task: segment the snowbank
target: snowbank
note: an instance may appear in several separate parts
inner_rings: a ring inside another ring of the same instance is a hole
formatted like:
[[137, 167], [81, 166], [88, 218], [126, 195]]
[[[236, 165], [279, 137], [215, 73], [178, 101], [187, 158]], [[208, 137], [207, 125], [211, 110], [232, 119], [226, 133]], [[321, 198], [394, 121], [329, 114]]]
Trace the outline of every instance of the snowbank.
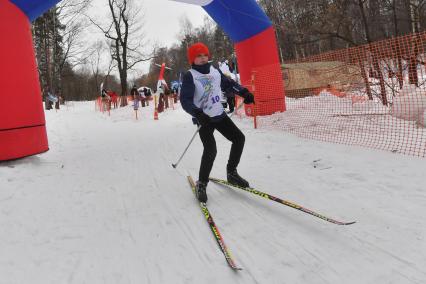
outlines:
[[424, 115], [426, 108], [426, 90], [416, 87], [412, 85], [409, 85], [404, 87], [396, 98], [394, 98], [392, 106], [391, 111], [392, 116], [402, 119], [410, 121], [415, 121], [419, 124], [423, 126], [425, 125], [424, 119]]

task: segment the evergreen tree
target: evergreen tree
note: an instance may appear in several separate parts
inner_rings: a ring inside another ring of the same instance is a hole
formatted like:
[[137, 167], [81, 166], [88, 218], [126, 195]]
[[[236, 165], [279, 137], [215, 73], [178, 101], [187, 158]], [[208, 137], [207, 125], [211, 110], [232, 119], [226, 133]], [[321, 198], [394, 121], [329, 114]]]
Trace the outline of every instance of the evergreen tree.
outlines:
[[34, 21], [32, 26], [33, 38], [39, 75], [40, 84], [42, 88], [43, 95], [47, 95], [47, 91], [49, 90], [57, 95], [61, 95], [62, 86], [61, 85], [61, 74], [62, 64], [64, 57], [61, 31], [63, 31], [65, 27], [60, 22], [56, 6], [55, 6]]

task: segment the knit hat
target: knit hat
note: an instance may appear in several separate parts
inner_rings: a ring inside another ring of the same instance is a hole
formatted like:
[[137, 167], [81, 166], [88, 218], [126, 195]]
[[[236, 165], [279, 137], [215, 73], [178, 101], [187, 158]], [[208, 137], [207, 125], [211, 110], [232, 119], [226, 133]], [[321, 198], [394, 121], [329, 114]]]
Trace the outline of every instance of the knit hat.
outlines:
[[210, 54], [207, 46], [204, 44], [200, 42], [199, 42], [192, 45], [188, 48], [187, 55], [189, 63], [192, 64], [197, 56], [201, 54], [204, 54], [210, 57]]

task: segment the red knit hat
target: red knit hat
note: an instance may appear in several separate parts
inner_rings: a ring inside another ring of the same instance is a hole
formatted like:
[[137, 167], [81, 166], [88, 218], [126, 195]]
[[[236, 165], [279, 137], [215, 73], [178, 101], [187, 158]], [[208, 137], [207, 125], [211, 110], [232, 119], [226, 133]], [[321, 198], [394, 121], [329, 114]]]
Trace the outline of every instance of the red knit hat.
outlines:
[[192, 64], [197, 56], [201, 54], [204, 54], [210, 57], [210, 55], [208, 47], [204, 44], [200, 42], [199, 42], [192, 45], [188, 48], [187, 55], [189, 63]]

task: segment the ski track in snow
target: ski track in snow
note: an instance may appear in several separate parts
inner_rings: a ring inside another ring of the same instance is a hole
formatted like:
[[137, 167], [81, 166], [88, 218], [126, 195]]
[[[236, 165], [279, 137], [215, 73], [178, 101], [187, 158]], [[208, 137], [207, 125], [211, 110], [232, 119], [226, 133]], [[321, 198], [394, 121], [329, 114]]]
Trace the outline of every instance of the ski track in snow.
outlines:
[[[425, 160], [381, 151], [301, 139], [287, 133], [273, 130], [254, 130], [250, 119], [233, 118], [246, 135], [246, 144], [239, 171], [254, 187], [336, 219], [358, 223], [348, 226], [337, 226], [288, 207], [237, 189], [232, 189], [212, 183], [208, 185], [209, 209], [237, 264], [243, 267], [244, 271], [234, 272], [227, 266], [186, 179], [188, 173], [197, 178], [202, 146], [197, 136], [177, 170], [171, 167], [182, 152], [195, 130], [188, 115], [179, 108], [160, 114], [160, 121], [154, 121], [151, 108], [142, 108], [137, 122], [130, 107], [111, 110], [111, 116], [94, 111], [94, 102], [75, 102], [57, 112], [47, 110], [46, 115], [50, 152], [14, 161], [0, 163], [0, 283], [262, 283], [426, 283], [426, 222], [422, 215], [426, 209], [426, 182], [424, 178]], [[224, 178], [230, 143], [216, 133], [218, 153], [212, 173], [213, 177]]]

